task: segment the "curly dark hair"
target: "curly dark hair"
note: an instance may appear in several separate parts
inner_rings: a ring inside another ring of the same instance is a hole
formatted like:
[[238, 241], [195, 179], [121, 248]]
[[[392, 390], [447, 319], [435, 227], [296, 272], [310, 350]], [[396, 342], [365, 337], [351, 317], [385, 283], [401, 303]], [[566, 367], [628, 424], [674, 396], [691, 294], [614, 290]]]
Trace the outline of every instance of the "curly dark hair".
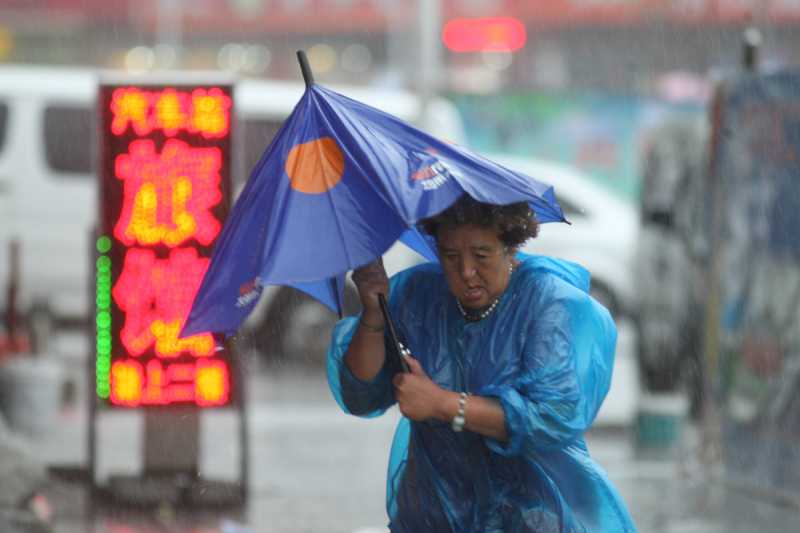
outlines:
[[520, 202], [504, 205], [498, 205], [480, 202], [472, 198], [468, 194], [464, 194], [456, 202], [443, 212], [433, 217], [420, 221], [422, 230], [436, 238], [440, 227], [444, 225], [458, 225], [471, 224], [485, 228], [495, 228], [498, 232], [498, 238], [506, 247], [517, 248], [529, 239], [534, 238], [538, 235], [539, 223], [534, 213], [526, 202]]

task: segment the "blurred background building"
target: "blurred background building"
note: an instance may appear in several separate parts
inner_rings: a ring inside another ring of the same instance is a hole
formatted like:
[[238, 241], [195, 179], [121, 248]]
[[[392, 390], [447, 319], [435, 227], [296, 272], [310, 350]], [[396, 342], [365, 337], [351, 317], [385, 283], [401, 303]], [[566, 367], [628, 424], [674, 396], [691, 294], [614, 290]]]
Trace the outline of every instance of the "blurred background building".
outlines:
[[319, 80], [390, 84], [414, 88], [418, 64], [418, 47], [426, 19], [436, 24], [436, 33], [442, 35], [442, 89], [485, 92], [499, 88], [588, 88], [645, 94], [667, 91], [679, 98], [703, 93], [696, 79], [716, 69], [738, 66], [740, 33], [747, 24], [766, 28], [762, 54], [769, 64], [786, 64], [800, 53], [800, 4], [789, 0], [456, 0], [410, 2], [394, 0], [5, 0], [0, 5], [0, 62], [95, 65], [103, 67], [137, 69], [171, 68], [232, 70], [247, 76], [294, 78], [298, 75], [293, 52], [300, 47], [308, 50]]
[[426, 96], [441, 92], [453, 99], [464, 116], [471, 146], [482, 151], [499, 151], [558, 160], [579, 167], [630, 201], [638, 200], [643, 132], [678, 106], [701, 113], [711, 94], [713, 80], [740, 66], [741, 34], [746, 27], [758, 27], [764, 39], [759, 50], [762, 70], [790, 65], [800, 54], [800, 3], [788, 0], [194, 0], [0, 0], [0, 63], [84, 65], [137, 72], [166, 69], [221, 70], [243, 77], [299, 80], [294, 51], [306, 49], [318, 81], [409, 89]]

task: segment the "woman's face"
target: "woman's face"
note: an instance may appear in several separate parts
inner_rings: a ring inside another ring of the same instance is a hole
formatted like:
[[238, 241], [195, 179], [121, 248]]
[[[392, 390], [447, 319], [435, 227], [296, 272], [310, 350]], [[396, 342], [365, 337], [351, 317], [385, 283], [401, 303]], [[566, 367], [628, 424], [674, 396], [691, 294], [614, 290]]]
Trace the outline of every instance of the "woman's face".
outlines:
[[477, 309], [490, 305], [507, 287], [510, 277], [510, 269], [514, 254], [508, 251], [499, 239], [496, 230], [473, 225], [444, 225], [437, 230], [437, 242], [440, 259], [450, 290], [465, 308]]

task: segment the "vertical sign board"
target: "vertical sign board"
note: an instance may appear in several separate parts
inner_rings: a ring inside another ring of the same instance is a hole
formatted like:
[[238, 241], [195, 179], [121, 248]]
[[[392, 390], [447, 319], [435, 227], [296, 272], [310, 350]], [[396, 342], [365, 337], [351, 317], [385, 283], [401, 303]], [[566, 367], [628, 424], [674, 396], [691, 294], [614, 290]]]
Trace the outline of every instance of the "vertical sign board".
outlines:
[[711, 195], [705, 203], [714, 213], [712, 254], [707, 280], [710, 293], [706, 312], [706, 359], [713, 379], [710, 397], [715, 401], [722, 423], [721, 443], [727, 475], [763, 490], [780, 492], [795, 502], [800, 494], [800, 450], [797, 445], [800, 432], [800, 292], [800, 156], [800, 72], [791, 70], [763, 75], [745, 75], [725, 81], [716, 97], [712, 149]]
[[104, 84], [100, 86], [101, 168], [99, 174], [100, 226], [96, 266], [96, 393], [108, 406], [126, 408], [177, 405], [219, 407], [231, 404], [233, 374], [227, 352], [218, 348], [210, 332], [179, 339], [180, 333], [210, 260], [211, 253], [230, 205], [231, 125], [233, 114], [232, 86], [225, 85], [140, 85]]

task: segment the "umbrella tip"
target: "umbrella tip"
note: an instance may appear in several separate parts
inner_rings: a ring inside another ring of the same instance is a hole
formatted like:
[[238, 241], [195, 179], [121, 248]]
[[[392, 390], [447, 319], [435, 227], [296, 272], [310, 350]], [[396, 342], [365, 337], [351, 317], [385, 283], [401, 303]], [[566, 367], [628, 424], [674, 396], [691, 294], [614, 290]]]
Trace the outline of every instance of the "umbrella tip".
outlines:
[[305, 82], [307, 88], [310, 88], [314, 84], [314, 80], [312, 72], [306, 55], [303, 50], [297, 50], [297, 56], [300, 66], [303, 78]]

